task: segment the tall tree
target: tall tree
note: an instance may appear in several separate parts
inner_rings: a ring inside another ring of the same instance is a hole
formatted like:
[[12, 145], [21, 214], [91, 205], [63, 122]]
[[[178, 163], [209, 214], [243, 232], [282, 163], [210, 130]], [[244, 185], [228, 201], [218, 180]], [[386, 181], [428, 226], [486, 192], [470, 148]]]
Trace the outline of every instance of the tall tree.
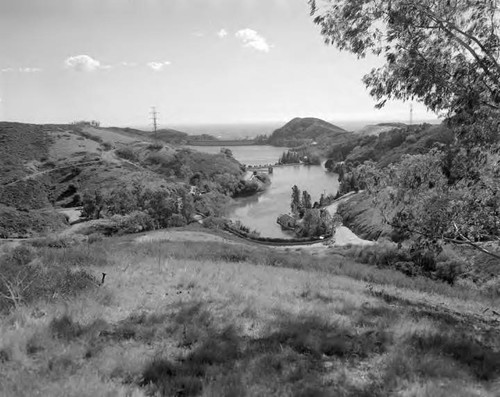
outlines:
[[434, 152], [427, 155], [406, 157], [400, 165], [381, 170], [369, 165], [360, 168], [368, 189], [390, 208], [388, 222], [403, 231], [419, 235], [426, 245], [441, 241], [466, 242], [473, 245], [480, 241], [500, 238], [500, 200], [497, 196], [500, 178], [499, 164], [500, 110], [500, 8], [495, 0], [308, 0], [314, 20], [320, 27], [325, 42], [362, 57], [371, 54], [383, 57], [386, 63], [374, 69], [362, 79], [380, 108], [390, 99], [421, 101], [431, 110], [446, 116], [457, 137], [457, 143], [445, 153]]
[[301, 192], [299, 188], [295, 185], [292, 188], [291, 210], [292, 214], [294, 214], [294, 215], [299, 213], [302, 206], [301, 199]]
[[[479, 119], [494, 118], [491, 113], [498, 113], [500, 106], [500, 42], [499, 37], [500, 9], [496, 0], [442, 0], [308, 0], [314, 20], [320, 26], [325, 42], [363, 57], [370, 53], [385, 57], [385, 64], [366, 75], [364, 81], [373, 96], [379, 101], [377, 106], [382, 107], [388, 99], [419, 100], [431, 110], [444, 113], [459, 124], [473, 124]], [[489, 135], [498, 135], [498, 123], [491, 122], [495, 133]]]
[[312, 199], [310, 194], [305, 190], [302, 193], [302, 204], [305, 210], [306, 209], [311, 209], [312, 207]]

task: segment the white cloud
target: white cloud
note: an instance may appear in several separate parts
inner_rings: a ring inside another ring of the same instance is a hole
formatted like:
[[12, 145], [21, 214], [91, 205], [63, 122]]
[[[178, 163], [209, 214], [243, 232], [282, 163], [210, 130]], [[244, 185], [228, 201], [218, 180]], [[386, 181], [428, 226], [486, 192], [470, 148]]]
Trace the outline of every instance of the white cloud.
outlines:
[[250, 47], [256, 50], [264, 52], [270, 52], [270, 46], [267, 42], [265, 38], [260, 35], [253, 29], [246, 28], [236, 32], [235, 36], [242, 41], [245, 47]]
[[148, 68], [149, 67], [153, 70], [158, 72], [163, 70], [165, 66], [167, 66], [171, 64], [171, 63], [172, 62], [168, 61], [159, 62], [154, 61], [152, 62], [147, 63]]
[[137, 63], [135, 62], [131, 62], [123, 61], [119, 64], [122, 66], [127, 67], [136, 67], [137, 65]]
[[10, 68], [4, 68], [0, 70], [0, 72], [5, 73], [9, 72], [13, 72], [14, 70], [15, 69], [8, 67]]
[[223, 38], [227, 36], [228, 34], [228, 32], [224, 29], [222, 29], [218, 31], [217, 34], [218, 37]]
[[109, 65], [101, 65], [100, 61], [97, 60], [87, 55], [78, 55], [67, 58], [64, 62], [65, 66], [76, 71], [85, 72], [91, 72], [100, 69], [109, 69], [112, 67]]
[[32, 73], [41, 72], [42, 70], [41, 68], [31, 67], [22, 67], [17, 70], [22, 73]]
[[193, 35], [196, 37], [204, 37], [205, 35], [206, 34], [200, 31], [195, 31], [197, 32], [193, 32]]

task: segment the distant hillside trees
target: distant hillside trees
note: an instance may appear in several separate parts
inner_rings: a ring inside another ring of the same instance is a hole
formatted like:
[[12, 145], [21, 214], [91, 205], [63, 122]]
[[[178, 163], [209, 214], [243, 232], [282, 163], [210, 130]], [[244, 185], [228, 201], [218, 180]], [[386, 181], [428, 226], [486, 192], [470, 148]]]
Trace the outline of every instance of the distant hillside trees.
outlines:
[[292, 164], [296, 163], [296, 164], [300, 163], [300, 156], [297, 152], [291, 151], [287, 151], [283, 153], [278, 162], [280, 164]]
[[278, 161], [279, 164], [296, 164], [303, 163], [307, 165], [321, 165], [321, 160], [318, 154], [314, 153], [306, 147], [301, 149], [295, 149], [284, 152]]

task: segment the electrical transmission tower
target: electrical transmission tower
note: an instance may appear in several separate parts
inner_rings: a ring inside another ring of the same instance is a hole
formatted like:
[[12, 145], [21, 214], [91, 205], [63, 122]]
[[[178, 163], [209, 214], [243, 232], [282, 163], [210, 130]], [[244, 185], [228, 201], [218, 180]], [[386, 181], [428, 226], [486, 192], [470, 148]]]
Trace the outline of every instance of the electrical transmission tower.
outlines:
[[150, 108], [152, 109], [150, 113], [153, 126], [153, 131], [156, 132], [157, 132], [158, 122], [158, 112], [157, 112], [155, 107]]

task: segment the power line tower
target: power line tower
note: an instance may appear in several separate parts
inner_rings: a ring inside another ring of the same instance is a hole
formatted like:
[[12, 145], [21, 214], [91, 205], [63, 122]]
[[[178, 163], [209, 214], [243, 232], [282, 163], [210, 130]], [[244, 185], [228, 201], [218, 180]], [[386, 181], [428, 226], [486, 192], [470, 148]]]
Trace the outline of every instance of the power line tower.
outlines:
[[413, 103], [411, 103], [410, 106], [410, 127], [413, 123]]
[[159, 113], [157, 112], [155, 107], [152, 107], [150, 113], [153, 126], [153, 130], [156, 134], [157, 131], [158, 125], [158, 115]]

